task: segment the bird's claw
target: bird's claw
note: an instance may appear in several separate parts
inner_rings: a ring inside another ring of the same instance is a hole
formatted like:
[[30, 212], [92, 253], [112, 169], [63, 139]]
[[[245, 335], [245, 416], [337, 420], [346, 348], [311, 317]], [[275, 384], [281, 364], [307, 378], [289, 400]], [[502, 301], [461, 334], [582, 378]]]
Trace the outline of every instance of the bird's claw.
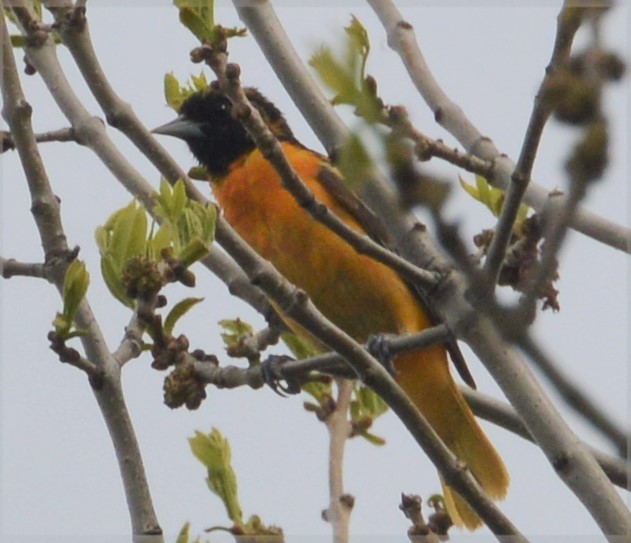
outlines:
[[285, 378], [281, 369], [282, 364], [289, 361], [293, 361], [293, 358], [283, 355], [271, 355], [261, 363], [260, 368], [263, 381], [277, 394], [282, 397], [299, 393], [301, 389], [297, 381]]
[[371, 355], [380, 362], [390, 375], [394, 376], [397, 372], [393, 362], [394, 356], [391, 351], [390, 344], [390, 334], [376, 334], [370, 336], [366, 344], [366, 348]]

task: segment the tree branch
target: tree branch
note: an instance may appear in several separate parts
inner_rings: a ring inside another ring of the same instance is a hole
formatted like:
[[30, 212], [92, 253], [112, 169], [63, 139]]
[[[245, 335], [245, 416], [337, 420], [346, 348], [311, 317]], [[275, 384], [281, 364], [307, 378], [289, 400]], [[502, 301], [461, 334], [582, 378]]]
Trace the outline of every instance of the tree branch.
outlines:
[[352, 427], [348, 417], [349, 410], [353, 389], [352, 381], [337, 377], [336, 382], [338, 392], [334, 409], [329, 413], [324, 421], [329, 434], [329, 505], [323, 513], [323, 518], [333, 526], [333, 543], [348, 543], [350, 518], [354, 501], [352, 497], [344, 492], [344, 452], [345, 446], [351, 434]]
[[[517, 164], [511, 177], [495, 232], [484, 263], [484, 270], [487, 274], [488, 288], [494, 288], [498, 280], [500, 272], [511, 237], [519, 209], [531, 179], [532, 170], [545, 125], [553, 110], [553, 104], [545, 91], [560, 68], [568, 61], [574, 36], [580, 26], [582, 18], [575, 8], [568, 8], [566, 3], [557, 17], [557, 32], [551, 58], [544, 78], [537, 93]], [[568, 199], [568, 203], [574, 203], [572, 199]]]
[[[460, 275], [453, 272], [433, 297], [450, 328], [460, 333], [460, 337], [469, 343], [517, 409], [553, 465], [559, 467], [558, 459], [572, 459], [557, 471], [586, 506], [606, 534], [621, 534], [631, 532], [631, 523], [628, 512], [600, 469], [556, 411], [533, 376], [523, 363], [498, 335], [492, 324], [481, 311], [467, 306], [467, 286]], [[514, 167], [510, 160], [501, 156], [491, 142], [481, 136], [456, 105], [447, 98], [435, 81], [413, 39], [411, 26], [403, 21], [394, 7], [387, 1], [372, 3], [387, 29], [407, 34], [407, 45], [411, 50], [402, 51], [410, 73], [440, 121], [457, 137], [470, 152], [495, 163], [497, 178], [507, 184]], [[237, 3], [240, 15], [247, 23], [260, 45], [281, 80], [289, 79], [288, 74], [294, 73], [296, 55], [275, 18], [270, 2], [261, 2], [247, 8]], [[400, 247], [402, 254], [421, 267], [433, 269], [450, 269], [444, 258], [422, 229], [415, 229]], [[577, 228], [618, 248], [631, 251], [630, 236], [626, 230], [582, 212], [575, 222]], [[371, 203], [389, 217], [399, 233], [406, 227], [395, 224], [399, 215], [389, 212], [396, 208], [391, 193], [375, 190], [379, 195], [369, 194]], [[300, 78], [300, 71], [296, 69], [298, 75], [287, 89], [297, 102], [312, 85], [310, 78]], [[541, 210], [547, 198], [545, 191], [531, 186], [525, 201]], [[320, 108], [331, 108], [314, 100], [311, 108], [303, 110], [309, 121], [321, 114]], [[343, 141], [346, 130], [331, 137], [335, 142]], [[391, 35], [395, 48], [402, 43]], [[285, 72], [287, 58], [291, 69]], [[578, 473], [586, 473], [585, 479], [579, 478]], [[269, 30], [257, 28], [269, 25]], [[330, 147], [331, 140], [324, 145]]]
[[[37, 143], [58, 142], [64, 142], [73, 141], [79, 143], [73, 130], [70, 126], [69, 128], [65, 128], [38, 134], [34, 134], [35, 140]], [[0, 131], [0, 154], [6, 151], [15, 149], [15, 144], [12, 135], [8, 132]]]
[[[462, 393], [475, 414], [479, 417], [507, 430], [529, 441], [536, 443], [517, 413], [510, 405], [484, 394], [466, 387], [460, 387]], [[612, 483], [630, 492], [628, 466], [625, 460], [612, 456], [586, 444], [592, 454]]]
[[[500, 153], [490, 138], [483, 136], [465, 115], [461, 108], [448, 97], [433, 76], [417, 43], [413, 27], [404, 19], [391, 0], [368, 0], [386, 30], [390, 47], [398, 53], [408, 72], [412, 81], [434, 114], [437, 122], [455, 137], [468, 152], [481, 158], [495, 163], [494, 176], [488, 180], [499, 188], [505, 190], [510, 184], [511, 177], [515, 169], [515, 165], [511, 159]], [[572, 228], [603, 243], [631, 254], [631, 230], [583, 209], [578, 209], [571, 224]], [[541, 213], [548, 205], [549, 191], [531, 182], [524, 196], [525, 202]], [[555, 210], [564, 203], [565, 198], [561, 197], [551, 203]]]
[[[76, 321], [78, 326], [86, 331], [81, 340], [88, 359], [101, 367], [103, 378], [100, 388], [93, 390], [109, 431], [118, 461], [129, 510], [134, 537], [144, 537], [143, 541], [159, 543], [163, 541], [160, 528], [154, 511], [138, 445], [125, 403], [117, 365], [107, 350], [104, 339], [88, 304], [85, 300], [77, 310]], [[69, 251], [60, 218], [59, 205], [50, 185], [38, 151], [30, 120], [31, 108], [25, 99], [19, 81], [4, 16], [0, 25], [2, 57], [2, 75], [3, 115], [9, 125], [28, 183], [32, 201], [33, 216], [39, 231], [47, 262]], [[62, 291], [67, 262], [59, 258], [59, 264], [52, 269], [50, 276], [58, 290]], [[25, 27], [28, 32], [38, 32], [35, 23], [22, 3], [17, 8], [22, 19], [30, 19], [31, 23]], [[27, 47], [27, 55], [36, 50], [50, 51], [52, 42], [46, 37], [39, 49], [33, 46]]]
[[[88, 23], [81, 8], [73, 9], [50, 0], [45, 2], [57, 22], [62, 40], [70, 52], [86, 82], [106, 116], [109, 124], [122, 131], [171, 183], [183, 178], [189, 198], [204, 203], [208, 201], [161, 145], [138, 119], [130, 105], [120, 98], [111, 86], [101, 67], [91, 41]], [[104, 132], [100, 135], [94, 135], [87, 141], [95, 143], [91, 147], [124, 187], [136, 198], [140, 200], [151, 214], [155, 195], [152, 186], [115, 150], [112, 143], [104, 148], [101, 140], [107, 137]], [[244, 300], [264, 315], [273, 312], [261, 292], [253, 286], [232, 260], [220, 251], [213, 251], [202, 260], [203, 264], [226, 284], [230, 293]], [[80, 110], [80, 104], [72, 108], [62, 108], [62, 101], [57, 101], [73, 126], [89, 113]], [[51, 89], [54, 97], [57, 90]]]
[[43, 263], [28, 263], [20, 262], [12, 258], [6, 259], [4, 257], [0, 257], [0, 274], [4, 279], [8, 279], [17, 276], [46, 279], [46, 265]]
[[610, 441], [617, 450], [620, 457], [626, 458], [628, 454], [628, 445], [631, 440], [631, 436], [626, 433], [602, 409], [597, 406], [592, 398], [560, 368], [559, 364], [553, 362], [543, 348], [537, 345], [527, 333], [519, 341], [519, 345], [559, 393], [565, 402], [580, 416], [590, 423], [592, 427]]

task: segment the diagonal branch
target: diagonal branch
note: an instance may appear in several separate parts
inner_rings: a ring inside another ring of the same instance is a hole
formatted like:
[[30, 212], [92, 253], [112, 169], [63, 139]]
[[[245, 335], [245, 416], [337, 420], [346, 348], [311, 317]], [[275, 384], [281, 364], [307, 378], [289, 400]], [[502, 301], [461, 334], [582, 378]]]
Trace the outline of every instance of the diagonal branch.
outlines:
[[[606, 534], [622, 534], [631, 532], [631, 520], [624, 504], [592, 457], [560, 416], [533, 375], [514, 351], [499, 335], [493, 324], [483, 312], [468, 305], [467, 298], [468, 285], [459, 274], [452, 272], [433, 294], [433, 299], [449, 327], [471, 346], [523, 418], [527, 426], [564, 482], [573, 490]], [[411, 26], [405, 22], [388, 0], [378, 1], [371, 2], [389, 31], [406, 33], [407, 43], [414, 53], [411, 57], [404, 51], [405, 61], [416, 62], [421, 66], [409, 66], [412, 78], [417, 82], [420, 71], [424, 79], [420, 88], [441, 122], [461, 140], [468, 151], [481, 157], [495, 162], [499, 180], [504, 180], [506, 186], [514, 169], [513, 163], [500, 155], [493, 144], [481, 136], [456, 105], [448, 99], [434, 80], [414, 40]], [[269, 2], [262, 1], [245, 7], [243, 2], [236, 2], [239, 13], [261, 44], [262, 49], [281, 80], [290, 79], [299, 60], [277, 19]], [[404, 255], [424, 269], [451, 269], [444, 257], [424, 230], [416, 228], [410, 234], [406, 242], [399, 247]], [[627, 230], [582, 212], [574, 223], [577, 228], [618, 248], [631, 251], [630, 236]], [[395, 207], [391, 193], [375, 188], [371, 201], [376, 209], [383, 210], [399, 233], [405, 230], [396, 212], [390, 213]], [[304, 87], [313, 87], [311, 79], [297, 77], [286, 88], [297, 100], [308, 92]], [[531, 186], [525, 200], [535, 207], [542, 208], [547, 198], [545, 191]], [[321, 114], [319, 101], [312, 101], [312, 109], [302, 109], [309, 121]], [[341, 142], [346, 132], [342, 131], [331, 137], [334, 142]], [[391, 42], [400, 45], [401, 34], [391, 35]], [[330, 148], [331, 140], [324, 144]], [[291, 69], [285, 71], [287, 63]]]
[[[131, 519], [133, 533], [137, 537], [143, 536], [145, 541], [159, 543], [163, 541], [160, 528], [154, 511], [136, 436], [125, 404], [118, 367], [108, 351], [100, 329], [88, 303], [84, 300], [77, 311], [76, 319], [78, 326], [86, 331], [81, 340], [90, 363], [100, 365], [103, 378], [101, 386], [93, 390], [111, 436], [118, 461]], [[32, 201], [33, 216], [39, 231], [47, 263], [57, 258], [57, 265], [51, 268], [50, 278], [61, 293], [67, 264], [60, 256], [69, 252], [59, 212], [59, 203], [52, 190], [39, 154], [30, 119], [31, 107], [26, 101], [20, 85], [4, 16], [0, 24], [2, 58], [2, 76], [3, 114], [11, 130], [26, 176]], [[29, 15], [25, 8], [21, 7], [24, 11], [21, 16]]]
[[[469, 153], [476, 155], [484, 160], [489, 160], [495, 163], [495, 174], [489, 181], [500, 189], [506, 190], [516, 167], [513, 161], [505, 155], [501, 154], [490, 138], [483, 136], [466, 116], [460, 107], [448, 97], [433, 76], [417, 43], [413, 27], [404, 19], [391, 0], [367, 0], [381, 21], [388, 35], [388, 43], [400, 56], [412, 81], [434, 114], [437, 122], [455, 137]], [[631, 230], [606, 219], [584, 209], [578, 209], [570, 225], [578, 231], [612, 247], [631, 254]], [[565, 197], [555, 198], [550, 202], [548, 190], [531, 182], [524, 195], [525, 202], [539, 212], [552, 205], [555, 210], [564, 204]]]
[[551, 59], [535, 100], [517, 164], [511, 177], [493, 239], [489, 248], [484, 265], [489, 288], [494, 288], [497, 283], [508, 245], [510, 241], [519, 209], [530, 181], [536, 155], [545, 125], [552, 112], [552, 103], [545, 91], [551, 79], [569, 58], [574, 36], [581, 24], [581, 18], [576, 9], [568, 8], [566, 3], [557, 18], [557, 33]]

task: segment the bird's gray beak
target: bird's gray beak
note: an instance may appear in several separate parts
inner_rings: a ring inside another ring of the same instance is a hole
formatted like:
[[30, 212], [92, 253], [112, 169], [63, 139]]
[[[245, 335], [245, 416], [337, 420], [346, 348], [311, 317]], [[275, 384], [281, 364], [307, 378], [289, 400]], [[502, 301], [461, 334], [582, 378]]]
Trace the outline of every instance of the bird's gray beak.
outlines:
[[206, 136], [201, 129], [199, 124], [192, 121], [181, 116], [180, 116], [173, 120], [150, 131], [155, 134], [167, 135], [185, 140], [193, 138], [201, 138]]

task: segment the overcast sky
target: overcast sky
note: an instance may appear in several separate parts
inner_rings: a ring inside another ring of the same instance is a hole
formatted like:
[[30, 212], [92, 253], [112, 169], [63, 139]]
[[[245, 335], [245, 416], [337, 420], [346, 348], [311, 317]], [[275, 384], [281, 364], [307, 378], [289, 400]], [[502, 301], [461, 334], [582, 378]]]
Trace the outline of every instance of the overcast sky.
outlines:
[[[129, 521], [117, 466], [108, 434], [83, 373], [59, 363], [47, 347], [46, 335], [60, 303], [55, 289], [39, 280], [16, 278], [0, 282], [2, 306], [1, 338], [2, 434], [2, 541], [72, 540], [97, 541], [96, 535], [128, 541]], [[231, 441], [245, 515], [260, 514], [265, 522], [282, 526], [292, 542], [314, 535], [327, 542], [330, 529], [319, 517], [327, 503], [326, 470], [327, 435], [323, 426], [302, 409], [302, 396], [282, 400], [270, 390], [208, 390], [209, 398], [198, 411], [170, 410], [162, 402], [162, 374], [151, 369], [146, 356], [129, 363], [124, 370], [125, 391], [142, 450], [158, 517], [171, 542], [184, 521], [191, 521], [193, 534], [211, 525], [228, 524], [220, 502], [206, 490], [204, 469], [190, 453], [187, 440], [197, 430], [220, 429]], [[427, 60], [439, 82], [479, 128], [514, 159], [518, 154], [534, 96], [551, 52], [559, 2], [537, 3], [536, 7], [498, 7], [490, 2], [471, 7], [448, 7], [405, 1], [401, 10], [414, 26]], [[573, 233], [561, 256], [560, 313], [541, 313], [535, 327], [539, 339], [573, 378], [591, 391], [596, 401], [621, 424], [629, 424], [628, 257]], [[88, 17], [94, 45], [113, 86], [150, 128], [169, 121], [174, 113], [164, 105], [162, 78], [169, 71], [183, 79], [200, 71], [187, 60], [195, 39], [177, 23], [177, 11], [166, 2], [146, 1], [127, 8], [112, 2], [89, 3]], [[440, 489], [434, 469], [393, 414], [379, 420], [373, 430], [389, 443], [378, 449], [357, 438], [348, 445], [346, 490], [357, 498], [351, 527], [359, 542], [368, 534], [404, 541], [408, 524], [397, 507], [401, 491], [428, 495]], [[62, 216], [71, 247], [78, 244], [92, 276], [88, 297], [112, 350], [117, 347], [130, 314], [108, 295], [101, 280], [93, 232], [114, 210], [130, 202], [126, 192], [88, 149], [69, 143], [53, 143], [41, 148], [52, 184], [62, 203]], [[326, 2], [326, 9], [313, 2], [279, 2], [279, 15], [300, 54], [306, 60], [320, 43], [334, 43], [354, 13], [368, 29], [373, 48], [367, 71], [375, 76], [385, 103], [404, 103], [423, 132], [456, 143], [441, 129], [408, 80], [397, 56], [388, 48], [383, 29], [370, 9], [359, 2]], [[600, 533], [589, 515], [559, 479], [538, 449], [505, 431], [484, 425], [511, 472], [512, 486], [502, 508], [525, 534], [594, 535]], [[614, 221], [628, 225], [628, 85], [626, 81], [608, 89], [606, 108], [612, 124], [612, 162], [603, 180], [594, 187], [587, 207]], [[2, 257], [40, 262], [41, 248], [29, 210], [29, 197], [15, 152], [1, 157]], [[262, 320], [244, 304], [230, 298], [223, 284], [200, 267], [194, 295], [206, 298], [181, 324], [193, 346], [223, 355], [217, 321], [238, 316], [260, 327]], [[241, 64], [244, 84], [256, 85], [284, 110], [298, 138], [311, 148], [323, 149], [276, 79], [251, 37], [230, 42], [231, 61]], [[533, 177], [550, 189], [566, 187], [563, 162], [576, 133], [553, 122], [546, 129]], [[37, 132], [68, 126], [37, 76], [22, 78], [25, 92], [34, 109], [33, 121]], [[493, 223], [489, 213], [460, 194], [449, 205], [450, 217], [459, 219], [468, 237]], [[604, 40], [627, 60], [629, 10], [620, 6], [607, 15]], [[111, 127], [108, 133], [155, 187], [160, 175]], [[61, 46], [58, 53], [77, 92], [96, 116], [103, 116], [75, 70], [69, 55]], [[609, 451], [608, 447], [552, 394], [555, 402], [581, 437]], [[481, 364], [464, 349], [481, 391], [502, 397]], [[182, 141], [162, 141], [185, 169], [194, 163]], [[217, 18], [225, 26], [240, 24], [232, 7], [224, 1]], [[455, 182], [460, 171], [448, 166], [439, 170]], [[171, 300], [192, 293], [171, 289]]]

